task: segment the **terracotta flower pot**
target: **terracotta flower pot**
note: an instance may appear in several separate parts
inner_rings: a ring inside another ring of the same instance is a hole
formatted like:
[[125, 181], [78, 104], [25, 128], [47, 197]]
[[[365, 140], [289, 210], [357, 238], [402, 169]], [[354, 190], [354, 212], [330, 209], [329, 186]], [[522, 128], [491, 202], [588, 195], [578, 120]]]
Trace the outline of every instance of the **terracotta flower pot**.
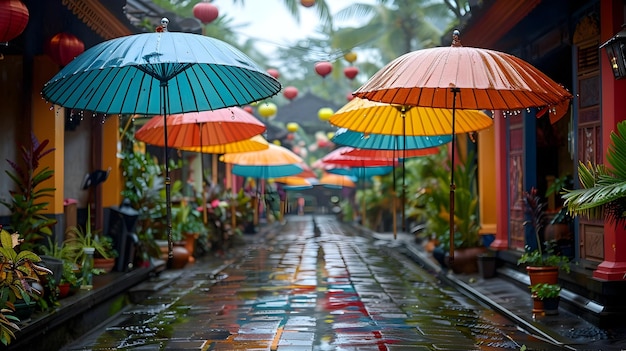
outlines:
[[557, 284], [558, 282], [559, 267], [555, 266], [527, 266], [526, 269], [529, 275], [530, 281], [530, 286], [535, 285], [541, 283], [553, 284]]
[[115, 265], [115, 258], [94, 258], [94, 268], [101, 269], [102, 269], [107, 273], [111, 272], [113, 269]]

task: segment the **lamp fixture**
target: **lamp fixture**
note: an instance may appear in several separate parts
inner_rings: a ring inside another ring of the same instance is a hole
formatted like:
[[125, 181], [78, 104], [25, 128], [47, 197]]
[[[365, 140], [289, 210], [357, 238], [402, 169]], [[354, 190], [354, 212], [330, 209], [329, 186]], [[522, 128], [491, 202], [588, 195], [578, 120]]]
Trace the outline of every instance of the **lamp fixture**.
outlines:
[[616, 34], [611, 38], [600, 46], [600, 49], [604, 48], [607, 53], [610, 63], [615, 79], [621, 79], [626, 77], [626, 30], [623, 25], [621, 31]]

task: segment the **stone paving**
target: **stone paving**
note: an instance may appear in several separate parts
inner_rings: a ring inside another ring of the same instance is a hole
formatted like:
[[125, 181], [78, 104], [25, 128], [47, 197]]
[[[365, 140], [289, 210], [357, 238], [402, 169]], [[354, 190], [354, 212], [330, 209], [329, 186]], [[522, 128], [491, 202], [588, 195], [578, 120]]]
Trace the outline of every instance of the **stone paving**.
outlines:
[[401, 254], [377, 245], [371, 238], [354, 235], [341, 226], [331, 217], [289, 217], [287, 223], [268, 233], [254, 235], [244, 249], [230, 261], [200, 260], [183, 270], [163, 272], [158, 278], [160, 290], [112, 318], [64, 350], [110, 350], [115, 349], [146, 350], [371, 350], [557, 350], [561, 348], [525, 333], [501, 315], [443, 284], [434, 276]]

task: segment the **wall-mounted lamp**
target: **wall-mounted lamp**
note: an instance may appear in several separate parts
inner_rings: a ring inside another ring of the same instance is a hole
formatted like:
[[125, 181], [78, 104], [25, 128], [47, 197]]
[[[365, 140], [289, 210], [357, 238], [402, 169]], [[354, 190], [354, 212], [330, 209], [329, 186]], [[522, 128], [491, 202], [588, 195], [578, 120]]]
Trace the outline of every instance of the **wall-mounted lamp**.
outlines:
[[607, 41], [600, 46], [600, 49], [604, 48], [606, 50], [615, 79], [621, 79], [626, 77], [626, 30], [623, 25], [623, 29]]

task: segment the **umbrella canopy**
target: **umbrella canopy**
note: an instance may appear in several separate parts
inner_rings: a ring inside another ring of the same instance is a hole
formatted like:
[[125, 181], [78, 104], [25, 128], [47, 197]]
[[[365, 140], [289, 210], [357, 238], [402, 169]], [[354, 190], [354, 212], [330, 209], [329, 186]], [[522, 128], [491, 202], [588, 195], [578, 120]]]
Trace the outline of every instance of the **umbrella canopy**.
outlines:
[[165, 146], [164, 133], [164, 126], [166, 122], [168, 133], [168, 147], [180, 148], [199, 147], [221, 145], [244, 140], [263, 133], [266, 129], [265, 125], [252, 115], [239, 107], [231, 107], [210, 111], [192, 112], [170, 115], [165, 118], [161, 116], [154, 116], [134, 134], [137, 139], [152, 145]]
[[340, 175], [344, 175], [355, 178], [361, 179], [370, 178], [374, 176], [384, 175], [388, 174], [392, 172], [393, 168], [392, 166], [378, 166], [376, 167], [341, 167], [327, 168], [326, 172]]
[[[239, 50], [224, 42], [210, 37], [194, 34], [165, 32], [137, 34], [105, 41], [87, 50], [68, 64], [43, 87], [42, 95], [47, 101], [69, 108], [108, 114], [136, 114], [147, 115], [176, 114], [195, 111], [215, 110], [231, 106], [240, 106], [275, 95], [281, 90], [280, 83]], [[162, 110], [167, 107], [167, 114]]]
[[527, 62], [512, 55], [492, 50], [460, 46], [456, 31], [453, 46], [424, 49], [408, 53], [397, 58], [385, 66], [375, 74], [363, 85], [354, 92], [355, 96], [373, 101], [406, 106], [418, 106], [449, 109], [500, 110], [518, 110], [534, 107], [551, 106], [572, 98], [571, 93]]
[[393, 159], [408, 158], [425, 156], [432, 155], [437, 153], [439, 149], [436, 147], [430, 147], [432, 148], [421, 149], [399, 150], [401, 151], [391, 150], [365, 149], [354, 148], [345, 152], [344, 155], [362, 157], [377, 158], [386, 159]]
[[305, 162], [300, 157], [287, 148], [273, 144], [269, 144], [267, 149], [258, 151], [238, 153], [229, 153], [223, 155], [223, 162], [233, 164], [232, 173], [237, 175], [264, 179], [281, 177], [294, 175], [302, 172], [303, 168], [299, 165]]
[[267, 140], [260, 135], [256, 135], [248, 139], [224, 144], [196, 147], [182, 147], [178, 149], [193, 152], [198, 152], [212, 154], [217, 154], [236, 153], [256, 151], [264, 150], [270, 147]]
[[296, 176], [287, 176], [283, 177], [275, 178], [274, 181], [278, 183], [284, 184], [285, 186], [294, 187], [312, 187], [312, 183], [308, 180], [304, 178]]
[[328, 187], [335, 188], [339, 188], [348, 187], [353, 188], [357, 186], [352, 179], [348, 176], [328, 173], [322, 175], [319, 181], [319, 184]]
[[[394, 105], [357, 98], [353, 99], [336, 112], [328, 121], [335, 126], [359, 132], [392, 135], [422, 136], [427, 135], [443, 135], [452, 133], [452, 110], [448, 108], [417, 107], [406, 105]], [[493, 125], [493, 119], [483, 112], [476, 110], [468, 110], [464, 111], [457, 111], [455, 117], [455, 133], [465, 133], [485, 129]]]
[[320, 159], [322, 164], [331, 164], [350, 167], [363, 167], [386, 166], [392, 166], [397, 164], [397, 160], [390, 158], [377, 158], [347, 155], [346, 152], [352, 151], [355, 148], [349, 147], [341, 147], [332, 151]]
[[[455, 134], [457, 109], [492, 110], [500, 110], [515, 111], [532, 107], [550, 108], [572, 99], [572, 95], [562, 86], [528, 63], [512, 55], [487, 49], [462, 47], [459, 38], [459, 32], [454, 30], [452, 47], [442, 47], [420, 50], [408, 53], [397, 58], [381, 69], [353, 94], [357, 97], [379, 102], [404, 106], [416, 106], [452, 109], [451, 135]], [[451, 167], [449, 225], [451, 233], [455, 232], [454, 223], [454, 167]], [[454, 262], [454, 235], [450, 235], [450, 262]], [[453, 137], [452, 142], [451, 165], [455, 165], [455, 141]]]
[[[224, 42], [206, 36], [187, 33], [172, 33], [167, 31], [168, 19], [161, 20], [161, 32], [139, 34], [118, 38], [103, 42], [88, 49], [69, 63], [43, 86], [42, 97], [52, 103], [68, 108], [106, 114], [119, 114], [162, 115], [177, 114], [198, 111], [215, 110], [232, 106], [240, 106], [273, 96], [281, 90], [281, 84], [239, 50]], [[169, 258], [172, 259], [171, 210], [171, 185], [167, 145], [168, 141], [167, 128], [164, 128], [164, 142], [165, 184]]]
[[339, 128], [335, 133], [332, 140], [335, 144], [357, 148], [364, 149], [395, 150], [421, 149], [434, 147], [449, 143], [452, 139], [452, 135], [420, 136], [400, 136], [369, 133], [357, 132], [344, 128]]

